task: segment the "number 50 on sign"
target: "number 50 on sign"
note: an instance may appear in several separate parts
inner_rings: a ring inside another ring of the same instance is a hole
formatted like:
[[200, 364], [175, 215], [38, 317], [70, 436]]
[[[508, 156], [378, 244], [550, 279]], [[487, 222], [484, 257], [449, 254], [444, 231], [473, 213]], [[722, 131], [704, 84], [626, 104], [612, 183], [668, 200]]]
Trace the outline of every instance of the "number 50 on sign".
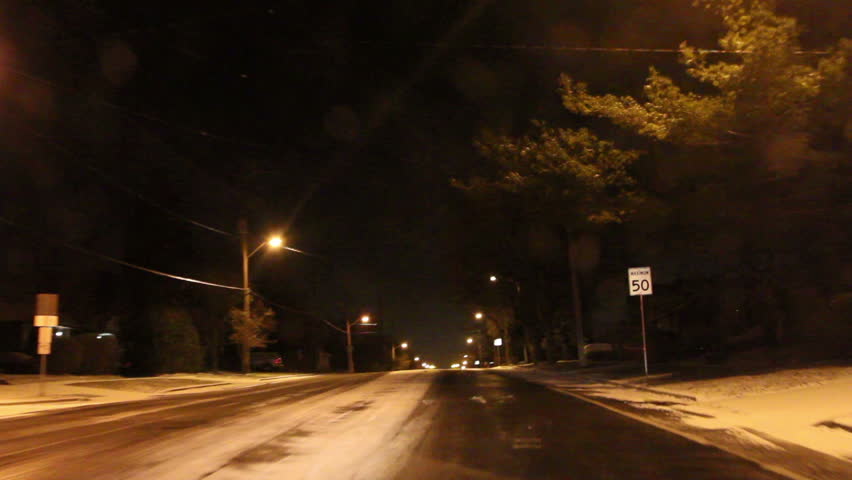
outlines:
[[653, 292], [652, 284], [651, 267], [637, 267], [628, 269], [628, 283], [630, 296], [643, 295], [651, 295]]

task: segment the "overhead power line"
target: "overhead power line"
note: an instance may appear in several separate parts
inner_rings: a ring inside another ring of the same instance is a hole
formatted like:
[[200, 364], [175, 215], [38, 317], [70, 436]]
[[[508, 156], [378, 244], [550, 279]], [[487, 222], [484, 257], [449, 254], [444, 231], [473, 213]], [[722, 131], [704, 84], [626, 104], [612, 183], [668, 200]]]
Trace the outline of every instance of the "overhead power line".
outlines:
[[[236, 237], [236, 234], [216, 228], [193, 219], [179, 213], [153, 200], [133, 189], [127, 186], [102, 170], [85, 161], [84, 167], [111, 185], [135, 197], [145, 203], [164, 212], [170, 216], [176, 219], [206, 230], [230, 237]], [[37, 131], [33, 131], [34, 134], [46, 140], [55, 148], [73, 157], [73, 152], [49, 137]]]
[[287, 246], [283, 246], [282, 248], [286, 250], [295, 252], [300, 254], [317, 258], [323, 260], [328, 260], [325, 256], [317, 254], [312, 253], [298, 249]]
[[74, 88], [65, 86], [14, 66], [0, 63], [0, 68], [20, 77], [48, 86], [56, 90], [64, 90], [85, 99], [117, 111], [131, 117], [142, 119], [168, 127], [174, 130], [181, 130], [186, 133], [223, 142], [250, 147], [256, 149], [269, 151], [274, 150], [273, 146], [237, 138], [214, 134], [203, 128], [189, 126], [155, 116], [151, 114], [137, 111], [125, 106], [114, 103], [102, 98], [82, 92]]
[[180, 276], [160, 271], [131, 263], [82, 247], [65, 242], [50, 240], [47, 239], [51, 238], [42, 232], [38, 232], [33, 229], [21, 225], [7, 218], [0, 216], [0, 222], [24, 231], [33, 236], [37, 236], [39, 240], [54, 244], [109, 262], [114, 263], [130, 268], [156, 275], [181, 281], [214, 287], [240, 291], [245, 290], [241, 287], [233, 286], [214, 283], [187, 277]]
[[326, 320], [320, 316], [312, 312], [307, 311], [284, 305], [272, 301], [252, 289], [250, 293], [254, 296], [262, 300], [267, 304], [288, 311], [301, 314], [313, 319], [319, 320], [328, 326], [344, 334], [345, 330], [334, 324]]
[[[455, 49], [489, 50], [538, 51], [563, 52], [590, 52], [613, 53], [681, 53], [680, 48], [654, 48], [632, 47], [604, 47], [557, 45], [548, 44], [492, 43], [458, 44], [435, 42], [418, 42], [410, 44], [394, 44], [385, 42], [361, 41], [360, 45], [379, 46], [386, 48], [406, 48], [412, 46], [420, 48], [438, 48], [450, 50]], [[698, 52], [718, 54], [750, 54], [755, 52], [747, 50], [708, 49], [696, 48]], [[801, 50], [793, 53], [800, 55], [827, 55], [832, 52], [825, 50]]]
[[217, 233], [225, 236], [236, 237], [234, 233], [221, 230], [192, 219], [176, 212], [166, 207], [161, 204], [150, 199], [140, 193], [121, 183], [106, 173], [90, 164], [86, 164], [86, 168], [114, 186], [136, 197], [143, 202], [163, 211], [174, 218], [203, 229]]

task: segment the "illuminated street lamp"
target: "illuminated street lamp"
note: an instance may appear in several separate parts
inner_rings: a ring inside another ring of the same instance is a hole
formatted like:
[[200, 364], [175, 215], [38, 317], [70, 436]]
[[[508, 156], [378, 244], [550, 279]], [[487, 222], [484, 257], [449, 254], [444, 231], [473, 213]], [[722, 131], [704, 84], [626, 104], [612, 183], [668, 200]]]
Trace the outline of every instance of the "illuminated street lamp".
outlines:
[[351, 327], [356, 324], [367, 325], [375, 325], [375, 323], [371, 323], [371, 316], [368, 314], [364, 314], [356, 320], [346, 322], [347, 349], [348, 373], [354, 373], [354, 365], [353, 352], [354, 348], [352, 344], [351, 331]]
[[414, 361], [416, 362], [420, 361], [420, 357], [419, 356], [415, 356], [417, 357], [414, 357]]
[[[238, 224], [238, 228], [241, 239], [243, 283], [243, 314], [246, 319], [250, 319], [251, 298], [251, 294], [249, 278], [249, 259], [262, 248], [265, 246], [275, 249], [282, 247], [285, 241], [279, 236], [273, 236], [261, 243], [253, 250], [249, 254], [248, 247], [248, 235], [247, 222], [242, 218]], [[241, 353], [242, 370], [247, 373], [250, 368], [250, 355], [249, 348], [244, 345], [240, 345]]]
[[392, 345], [391, 353], [392, 363], [392, 369], [396, 368], [395, 367], [396, 355], [396, 350], [397, 348], [406, 349], [408, 348], [408, 342], [404, 341], [397, 346], [396, 344]]
[[471, 337], [469, 337], [466, 339], [466, 343], [468, 344], [472, 344], [474, 341], [475, 340]]
[[484, 318], [484, 314], [481, 312], [476, 312], [474, 316], [476, 318], [474, 319], [480, 320]]
[[[509, 276], [503, 275], [501, 278], [496, 275], [490, 275], [489, 278], [490, 282], [495, 284], [499, 282], [509, 282], [514, 286], [515, 292], [513, 301], [515, 314], [518, 315], [520, 311], [521, 291], [521, 285], [519, 281]], [[506, 343], [505, 355], [507, 364], [510, 361], [509, 356], [512, 349], [510, 348], [511, 340], [508, 323], [504, 321], [501, 330]], [[528, 362], [528, 342], [526, 330], [524, 330], [524, 346], [523, 350], [524, 362]]]

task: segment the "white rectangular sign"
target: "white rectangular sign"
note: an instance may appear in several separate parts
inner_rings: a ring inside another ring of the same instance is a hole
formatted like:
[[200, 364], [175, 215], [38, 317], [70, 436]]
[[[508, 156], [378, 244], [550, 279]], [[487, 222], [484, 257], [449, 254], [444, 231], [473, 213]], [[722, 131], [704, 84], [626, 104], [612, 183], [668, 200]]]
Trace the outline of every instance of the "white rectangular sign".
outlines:
[[628, 287], [630, 296], [643, 295], [650, 295], [653, 293], [652, 282], [651, 267], [637, 267], [628, 269]]

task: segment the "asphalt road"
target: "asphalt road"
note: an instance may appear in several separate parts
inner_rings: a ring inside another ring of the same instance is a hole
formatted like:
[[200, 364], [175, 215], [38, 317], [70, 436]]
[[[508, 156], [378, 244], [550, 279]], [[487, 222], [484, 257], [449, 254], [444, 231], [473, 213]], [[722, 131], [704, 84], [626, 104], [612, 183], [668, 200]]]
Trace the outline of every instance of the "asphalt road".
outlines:
[[377, 480], [393, 472], [397, 479], [690, 479], [739, 479], [760, 480], [781, 478], [746, 461], [569, 396], [488, 371], [420, 372], [390, 374], [324, 375], [248, 389], [169, 396], [153, 400], [70, 409], [0, 421], [0, 480], [80, 480], [107, 479], [210, 480], [359, 478]]
[[539, 386], [485, 371], [448, 371], [439, 376], [424, 401], [436, 409], [430, 428], [399, 475], [398, 479], [566, 479], [663, 479], [714, 480], [737, 479], [759, 480], [784, 478], [767, 471], [754, 464], [709, 446], [704, 446], [576, 398], [560, 394]]

